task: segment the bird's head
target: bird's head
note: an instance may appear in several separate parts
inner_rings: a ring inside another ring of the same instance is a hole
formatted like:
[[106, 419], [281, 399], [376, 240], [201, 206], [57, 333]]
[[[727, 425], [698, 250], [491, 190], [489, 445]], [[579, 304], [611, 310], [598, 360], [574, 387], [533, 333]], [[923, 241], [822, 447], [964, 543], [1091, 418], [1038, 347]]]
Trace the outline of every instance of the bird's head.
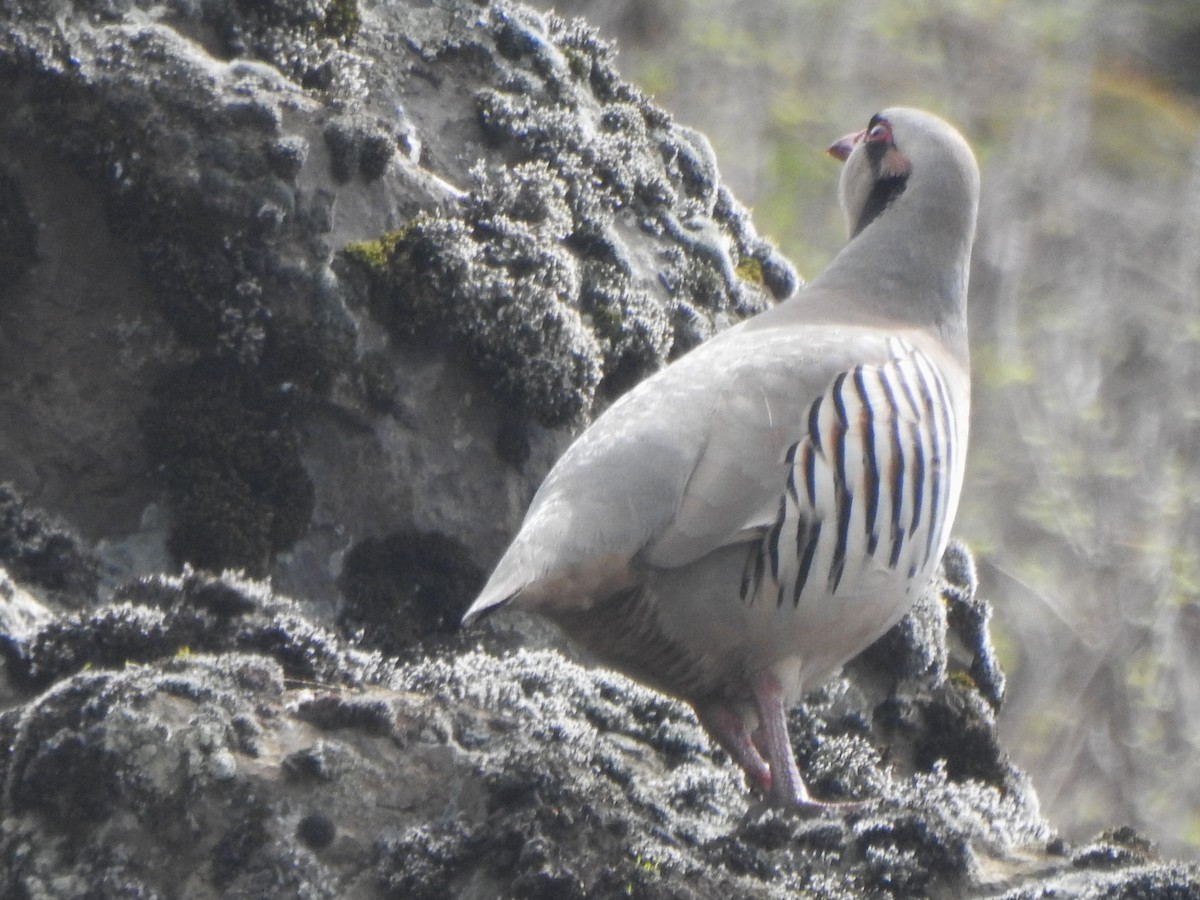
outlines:
[[852, 238], [859, 234], [908, 192], [919, 195], [924, 203], [944, 206], [947, 210], [970, 210], [972, 218], [978, 201], [979, 173], [972, 152], [964, 139], [953, 127], [935, 115], [915, 109], [896, 107], [874, 114], [864, 130], [846, 135], [828, 148], [828, 153], [845, 163], [839, 190], [842, 207], [847, 217]]

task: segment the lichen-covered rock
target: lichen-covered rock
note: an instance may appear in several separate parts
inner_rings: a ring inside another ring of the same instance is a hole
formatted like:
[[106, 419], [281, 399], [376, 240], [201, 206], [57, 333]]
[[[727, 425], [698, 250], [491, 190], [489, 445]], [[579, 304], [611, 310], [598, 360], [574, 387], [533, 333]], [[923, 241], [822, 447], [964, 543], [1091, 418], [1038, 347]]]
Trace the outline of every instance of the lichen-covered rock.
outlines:
[[495, 34], [484, 49], [495, 70], [493, 84], [475, 92], [479, 121], [500, 159], [475, 168], [471, 187], [460, 203], [374, 241], [352, 246], [349, 256], [373, 270], [372, 295], [383, 319], [399, 332], [434, 330], [460, 338], [501, 396], [527, 415], [549, 425], [578, 420], [590, 412], [597, 389], [607, 385], [610, 397], [696, 343], [697, 319], [702, 336], [795, 290], [797, 279], [786, 262], [754, 233], [746, 214], [721, 187], [712, 150], [701, 135], [673, 124], [665, 113], [615, 74], [609, 49], [584, 27], [522, 9], [491, 11]]
[[189, 572], [178, 578], [156, 577], [129, 584], [116, 593], [112, 601], [94, 609], [39, 621], [36, 627], [0, 635], [0, 648], [11, 680], [28, 691], [38, 690], [88, 668], [114, 668], [201, 653], [266, 653], [276, 658], [290, 678], [339, 684], [351, 673], [376, 665], [369, 656], [348, 654], [333, 630], [311, 621], [289, 600], [276, 598], [265, 585], [230, 574], [221, 577]]
[[0, 8], [0, 360], [0, 470], [14, 485], [0, 494], [0, 657], [0, 896], [655, 897], [1193, 896], [1200, 888], [1196, 866], [1160, 865], [1137, 835], [1115, 830], [1078, 849], [1052, 836], [1029, 785], [996, 737], [1003, 683], [966, 553], [948, 554], [943, 589], [792, 716], [797, 751], [818, 794], [863, 805], [808, 820], [755, 806], [738, 771], [679, 702], [572, 661], [559, 635], [498, 616], [476, 635], [449, 632], [567, 435], [546, 428], [581, 420], [659, 365], [797, 286], [792, 267], [764, 242], [720, 179], [711, 147], [618, 77], [611, 51], [586, 28], [506, 2], [283, 0], [247, 4], [14, 0]]
[[68, 605], [81, 605], [93, 600], [100, 581], [99, 565], [93, 555], [60, 523], [53, 522], [41, 512], [30, 508], [26, 500], [8, 483], [0, 482], [0, 566], [6, 567], [16, 581], [36, 586], [58, 602]]
[[[54, 616], [52, 611], [12, 580], [7, 571], [0, 566], [0, 641], [19, 640], [26, 638]], [[0, 709], [9, 707], [28, 694], [22, 676], [19, 684], [14, 682], [10, 675], [7, 661], [0, 661]]]
[[[1158, 864], [1148, 843], [1126, 828], [1074, 849], [1053, 836], [1027, 783], [998, 750], [992, 709], [980, 690], [938, 665], [912, 664], [946, 657], [945, 616], [909, 624], [797, 710], [792, 722], [798, 753], [817, 793], [831, 799], [857, 799], [861, 805], [807, 819], [761, 806], [748, 792], [739, 769], [711, 741], [686, 706], [608, 671], [584, 668], [554, 649], [493, 653], [506, 639], [502, 623], [477, 635], [483, 647], [448, 638], [425, 644], [431, 655], [404, 663], [358, 649], [258, 581], [193, 573], [135, 583], [94, 612], [27, 616], [2, 645], [10, 677], [0, 736], [10, 751], [0, 757], [0, 893], [7, 896], [115, 895], [213, 897], [750, 897], [1036, 897], [1053, 888], [1061, 896], [1172, 898], [1200, 889], [1200, 867]], [[376, 545], [356, 569], [368, 575], [422, 542], [412, 535]], [[958, 720], [913, 715], [899, 736], [889, 709], [922, 704], [924, 709], [965, 708]], [[974, 598], [970, 585], [946, 579], [936, 599], [915, 614]], [[884, 679], [880, 657], [896, 658], [898, 678]], [[980, 735], [993, 756], [971, 750], [969, 735]], [[905, 743], [938, 749], [923, 755], [903, 749]]]
[[173, 563], [272, 575], [295, 594], [316, 598], [336, 585], [341, 556], [361, 540], [403, 530], [441, 533], [470, 547], [483, 566], [500, 550], [523, 503], [563, 438], [539, 428], [579, 422], [667, 359], [796, 287], [797, 277], [721, 184], [711, 149], [617, 75], [611, 50], [585, 27], [503, 2], [358, 4], [355, 0], [284, 0], [263, 4], [107, 4], [20, 2], [5, 5], [0, 45], [0, 198], [0, 257], [6, 318], [0, 353], [15, 368], [0, 389], [0, 464], [20, 488], [100, 543], [107, 585]]
[[401, 531], [384, 537], [366, 539], [355, 546], [344, 561], [340, 585], [345, 602], [337, 623], [359, 643], [393, 656], [412, 654], [431, 638], [456, 633], [463, 614], [484, 583], [484, 573], [472, 564], [467, 549], [441, 535]]
[[305, 530], [314, 504], [314, 488], [300, 458], [300, 442], [293, 423], [296, 411], [289, 395], [247, 368], [209, 359], [164, 372], [144, 416], [143, 431], [149, 461], [162, 470], [176, 521], [167, 545], [174, 557], [203, 568], [235, 567], [262, 574], [275, 554], [292, 546]]

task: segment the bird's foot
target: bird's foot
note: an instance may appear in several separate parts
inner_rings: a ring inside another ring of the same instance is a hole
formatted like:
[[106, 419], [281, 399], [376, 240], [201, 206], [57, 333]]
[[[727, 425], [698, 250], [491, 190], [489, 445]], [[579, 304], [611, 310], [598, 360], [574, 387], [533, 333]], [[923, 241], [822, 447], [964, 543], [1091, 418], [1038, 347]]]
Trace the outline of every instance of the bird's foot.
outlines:
[[768, 794], [752, 804], [746, 814], [753, 819], [769, 810], [777, 810], [791, 814], [801, 818], [817, 818], [825, 816], [845, 816], [860, 813], [869, 808], [874, 801], [870, 800], [824, 801], [808, 797], [778, 798]]
[[868, 801], [821, 801], [811, 797], [798, 768], [787, 730], [786, 712], [780, 682], [770, 670], [764, 670], [754, 678], [753, 688], [759, 715], [760, 726], [753, 736], [753, 742], [769, 765], [769, 790], [765, 791], [768, 803], [773, 807], [789, 810], [800, 816], [814, 817], [830, 813], [843, 815], [859, 811]]
[[772, 777], [770, 768], [762, 756], [742, 716], [730, 707], [717, 704], [697, 708], [697, 715], [704, 726], [744, 772], [752, 788], [768, 796], [772, 788]]
[[814, 817], [828, 814], [843, 816], [862, 812], [873, 803], [869, 800], [822, 801], [809, 798], [791, 807], [785, 807], [793, 810], [798, 815], [802, 817]]

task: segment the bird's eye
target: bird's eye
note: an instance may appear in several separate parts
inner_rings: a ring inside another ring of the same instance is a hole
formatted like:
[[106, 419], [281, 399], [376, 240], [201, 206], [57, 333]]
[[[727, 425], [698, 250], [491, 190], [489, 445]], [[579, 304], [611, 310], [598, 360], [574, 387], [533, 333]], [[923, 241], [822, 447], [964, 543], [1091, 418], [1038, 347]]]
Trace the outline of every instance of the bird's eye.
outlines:
[[870, 127], [865, 138], [868, 141], [890, 141], [892, 136], [891, 126], [885, 121], [880, 121]]

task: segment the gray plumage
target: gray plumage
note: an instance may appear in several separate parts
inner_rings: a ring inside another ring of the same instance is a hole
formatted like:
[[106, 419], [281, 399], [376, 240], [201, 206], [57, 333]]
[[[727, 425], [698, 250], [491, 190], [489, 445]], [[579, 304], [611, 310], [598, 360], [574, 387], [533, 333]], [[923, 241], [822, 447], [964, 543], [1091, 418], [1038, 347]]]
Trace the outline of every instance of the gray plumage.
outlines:
[[929, 113], [897, 107], [874, 116], [866, 130], [837, 142], [829, 152], [846, 161], [839, 191], [853, 237], [827, 269], [795, 297], [711, 339], [629, 392], [579, 437], [553, 468], [531, 503], [523, 525], [464, 621], [509, 603], [547, 615], [601, 661], [688, 702], [757, 786], [779, 803], [815, 808], [796, 767], [786, 730], [785, 708], [888, 630], [926, 587], [948, 540], [964, 472], [969, 406], [966, 293], [979, 187], [972, 151], [953, 128]]

